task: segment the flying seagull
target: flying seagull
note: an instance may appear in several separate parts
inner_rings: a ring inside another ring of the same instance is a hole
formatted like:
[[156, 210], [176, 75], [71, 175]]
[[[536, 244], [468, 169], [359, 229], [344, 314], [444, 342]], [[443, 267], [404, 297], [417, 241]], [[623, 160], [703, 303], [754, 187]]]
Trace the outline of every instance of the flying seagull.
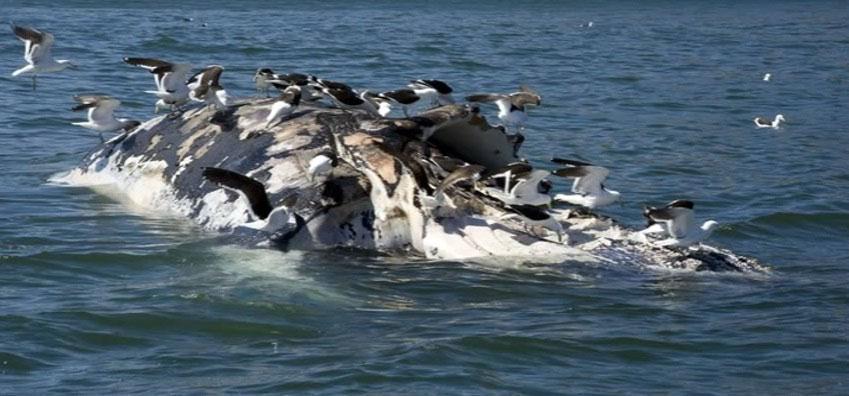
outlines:
[[186, 78], [192, 67], [190, 64], [179, 64], [151, 58], [130, 57], [126, 57], [122, 60], [128, 64], [143, 68], [153, 74], [156, 86], [156, 90], [149, 90], [144, 92], [153, 94], [159, 98], [155, 106], [155, 112], [166, 109], [175, 110], [189, 101], [189, 89], [186, 84]]
[[566, 167], [552, 172], [553, 175], [562, 177], [575, 178], [571, 190], [573, 194], [556, 194], [553, 199], [559, 201], [581, 206], [591, 209], [597, 208], [609, 205], [619, 200], [620, 196], [619, 192], [607, 189], [603, 184], [610, 173], [607, 168], [590, 164], [585, 162], [558, 158], [553, 158], [552, 162], [563, 165], [569, 165]]
[[29, 27], [20, 26], [12, 24], [11, 27], [14, 33], [25, 45], [24, 59], [28, 64], [12, 72], [13, 77], [26, 73], [32, 73], [32, 89], [36, 90], [36, 79], [38, 74], [58, 72], [70, 67], [71, 68], [76, 67], [70, 60], [55, 60], [52, 56], [51, 51], [54, 41], [54, 36], [48, 32]]
[[280, 207], [274, 208], [271, 204], [264, 185], [257, 180], [229, 170], [211, 167], [205, 167], [202, 174], [205, 179], [219, 186], [237, 193], [248, 201], [250, 210], [256, 221], [243, 225], [245, 227], [273, 234], [286, 228], [294, 216], [298, 228], [302, 227], [305, 222], [301, 216], [291, 211], [297, 202], [297, 195], [293, 194], [285, 198]]
[[219, 82], [220, 76], [223, 71], [223, 67], [216, 65], [212, 65], [205, 68], [191, 77], [187, 83], [189, 90], [189, 96], [191, 99], [211, 105], [217, 108], [227, 107], [228, 97], [226, 92]]
[[719, 225], [716, 221], [708, 220], [699, 227], [694, 220], [694, 202], [686, 200], [674, 200], [662, 208], [646, 207], [643, 213], [653, 224], [639, 233], [644, 234], [665, 234], [668, 238], [654, 243], [655, 245], [665, 247], [686, 247], [706, 239]]
[[124, 118], [116, 118], [113, 113], [116, 108], [122, 103], [118, 100], [108, 96], [90, 95], [78, 95], [73, 98], [78, 102], [78, 105], [72, 108], [72, 111], [79, 111], [88, 110], [88, 120], [84, 122], [75, 122], [71, 124], [101, 132], [101, 141], [103, 141], [102, 132], [110, 132], [123, 129], [127, 131], [139, 125], [137, 121]]
[[527, 119], [526, 107], [530, 105], [539, 106], [541, 103], [541, 98], [537, 93], [525, 86], [521, 86], [518, 92], [507, 94], [478, 94], [467, 96], [466, 99], [468, 102], [489, 103], [495, 103], [498, 107], [499, 111], [498, 116], [506, 127], [514, 127], [522, 130]]

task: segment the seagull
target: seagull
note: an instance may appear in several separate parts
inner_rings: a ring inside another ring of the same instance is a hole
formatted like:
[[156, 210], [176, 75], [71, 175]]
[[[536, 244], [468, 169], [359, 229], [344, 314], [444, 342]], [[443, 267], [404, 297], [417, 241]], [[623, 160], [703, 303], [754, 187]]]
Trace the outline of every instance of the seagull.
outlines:
[[368, 98], [369, 92], [365, 91], [359, 94], [355, 91], [351, 89], [337, 88], [332, 88], [321, 86], [321, 92], [323, 93], [329, 98], [340, 108], [344, 110], [349, 110], [358, 109], [363, 110], [374, 116], [380, 116], [377, 106]]
[[674, 200], [662, 208], [647, 207], [643, 213], [650, 221], [656, 223], [639, 232], [643, 234], [666, 234], [669, 238], [655, 242], [655, 245], [663, 247], [686, 247], [706, 239], [718, 227], [719, 223], [713, 220], [708, 220], [698, 227], [693, 218], [694, 202], [686, 200]]
[[318, 177], [323, 177], [329, 175], [332, 171], [332, 169], [338, 165], [338, 159], [335, 153], [331, 151], [324, 151], [313, 157], [309, 162], [308, 173], [311, 179], [314, 180]]
[[88, 121], [82, 122], [75, 122], [71, 124], [101, 132], [101, 141], [103, 141], [102, 132], [110, 132], [122, 129], [128, 130], [133, 128], [138, 125], [136, 121], [124, 118], [115, 118], [113, 112], [122, 103], [118, 100], [108, 96], [88, 95], [78, 95], [73, 98], [80, 104], [72, 108], [72, 111], [80, 111], [88, 109]]
[[763, 81], [768, 82], [769, 82], [771, 78], [771, 74], [770, 73], [766, 73], [763, 78]]
[[255, 82], [256, 90], [258, 94], [263, 93], [268, 98], [268, 91], [271, 85], [269, 80], [276, 80], [277, 77], [272, 69], [268, 68], [258, 68], [253, 77], [253, 81]]
[[442, 204], [444, 201], [444, 193], [445, 189], [458, 183], [464, 181], [470, 181], [473, 183], [477, 182], [481, 177], [486, 168], [480, 165], [466, 165], [453, 171], [446, 176], [434, 192], [433, 197], [437, 204]]
[[571, 189], [574, 194], [569, 195], [565, 194], [557, 194], [553, 197], [555, 201], [560, 201], [593, 209], [609, 205], [619, 200], [620, 196], [619, 192], [607, 189], [603, 184], [609, 174], [609, 170], [604, 167], [594, 165], [584, 162], [558, 158], [553, 158], [552, 162], [569, 166], [551, 173], [557, 176], [575, 178]]
[[155, 112], [166, 109], [175, 110], [189, 101], [189, 89], [186, 85], [186, 77], [191, 69], [191, 64], [178, 64], [150, 58], [126, 57], [122, 60], [128, 64], [144, 68], [154, 75], [155, 82], [157, 89], [144, 92], [156, 95], [159, 99], [155, 105]]
[[318, 88], [338, 89], [343, 90], [353, 90], [349, 85], [339, 82], [328, 80], [321, 79], [315, 76], [309, 75], [308, 79], [310, 83]]
[[301, 88], [295, 85], [285, 89], [272, 105], [269, 113], [266, 119], [266, 128], [292, 114], [297, 108], [300, 103], [301, 97]]
[[13, 77], [26, 73], [32, 73], [32, 89], [36, 90], [36, 79], [38, 74], [45, 73], [59, 72], [67, 68], [74, 68], [75, 66], [70, 60], [54, 60], [52, 56], [51, 51], [54, 41], [54, 36], [48, 32], [39, 30], [29, 27], [20, 26], [12, 24], [11, 26], [14, 33], [25, 45], [24, 59], [28, 64], [12, 72]]
[[779, 114], [775, 116], [774, 120], [770, 121], [768, 119], [761, 117], [757, 117], [753, 120], [757, 128], [768, 128], [779, 129], [781, 121], [782, 122], [786, 120], [782, 114]]
[[[365, 96], [374, 103], [377, 107], [377, 113], [382, 117], [387, 117], [391, 113], [392, 109], [392, 101], [379, 97], [378, 96], [379, 94], [368, 92]], [[403, 109], [406, 111], [406, 108]]]
[[212, 105], [217, 108], [222, 108], [227, 106], [228, 98], [227, 94], [219, 82], [220, 76], [223, 71], [223, 67], [216, 65], [212, 65], [205, 68], [191, 77], [187, 83], [189, 90], [189, 97], [193, 100]]
[[531, 105], [539, 106], [541, 103], [541, 97], [535, 92], [523, 85], [518, 91], [510, 94], [478, 94], [465, 97], [468, 102], [481, 102], [479, 103], [491, 102], [495, 103], [499, 109], [498, 118], [508, 127], [517, 127], [521, 132], [527, 119], [526, 106]]
[[219, 186], [236, 192], [248, 201], [251, 212], [256, 221], [242, 225], [244, 227], [265, 232], [271, 234], [275, 233], [286, 228], [294, 216], [298, 229], [305, 224], [303, 218], [291, 210], [297, 202], [297, 194], [292, 194], [285, 198], [280, 207], [274, 208], [271, 203], [263, 184], [257, 180], [229, 170], [211, 167], [204, 167], [202, 175], [205, 179]]
[[558, 242], [562, 242], [562, 236], [564, 232], [563, 228], [560, 222], [553, 217], [546, 211], [537, 206], [531, 205], [511, 205], [509, 206], [513, 213], [508, 213], [500, 218], [503, 219], [515, 218], [523, 221], [526, 225], [535, 226], [541, 226], [556, 233], [558, 237]]
[[[379, 105], [381, 105], [381, 109], [383, 109], [382, 103], [389, 103], [389, 108], [391, 111], [391, 105], [396, 104], [400, 106], [406, 118], [409, 117], [409, 109], [408, 107], [413, 105], [420, 101], [421, 97], [415, 93], [415, 91], [411, 89], [399, 89], [397, 90], [383, 92], [375, 95]], [[387, 112], [381, 116], [386, 116]]]
[[268, 81], [278, 89], [283, 89], [295, 85], [300, 87], [302, 96], [301, 100], [306, 101], [313, 101], [320, 100], [323, 96], [318, 92], [316, 87], [310, 84], [312, 81], [310, 75], [299, 73], [291, 73], [287, 74], [274, 74], [274, 80]]
[[549, 176], [551, 173], [544, 170], [536, 170], [529, 164], [522, 162], [516, 162], [494, 171], [488, 172], [487, 178], [504, 178], [504, 185], [503, 190], [495, 188], [488, 188], [484, 191], [489, 195], [509, 205], [525, 205], [538, 206], [550, 204], [552, 198], [548, 194], [540, 192], [540, 184], [544, 178]]
[[410, 87], [418, 97], [428, 99], [433, 105], [445, 105], [452, 104], [455, 102], [452, 96], [453, 89], [446, 83], [442, 81], [433, 79], [418, 79], [416, 80], [411, 80], [407, 87]]

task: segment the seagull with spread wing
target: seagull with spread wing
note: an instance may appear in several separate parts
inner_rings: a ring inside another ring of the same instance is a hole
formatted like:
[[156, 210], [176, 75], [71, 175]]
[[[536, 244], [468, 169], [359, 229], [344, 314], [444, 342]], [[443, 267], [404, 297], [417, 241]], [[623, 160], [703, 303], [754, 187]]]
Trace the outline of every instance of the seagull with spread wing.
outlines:
[[562, 177], [575, 178], [571, 189], [573, 194], [556, 194], [553, 198], [554, 200], [568, 203], [593, 209], [609, 205], [619, 200], [621, 195], [619, 192], [607, 189], [603, 184], [610, 173], [607, 168], [590, 164], [585, 162], [558, 158], [553, 158], [552, 162], [563, 165], [569, 165], [565, 168], [553, 171], [551, 174]]
[[503, 122], [505, 127], [514, 127], [521, 131], [524, 127], [527, 117], [526, 108], [531, 105], [538, 106], [541, 104], [541, 98], [536, 92], [525, 86], [521, 86], [518, 92], [507, 94], [478, 94], [467, 96], [466, 99], [469, 102], [486, 103], [493, 103], [499, 108], [498, 118]]
[[123, 130], [127, 131], [139, 125], [138, 122], [125, 118], [115, 118], [114, 111], [122, 102], [109, 96], [95, 95], [78, 95], [73, 98], [78, 102], [78, 105], [72, 108], [72, 111], [79, 111], [88, 110], [88, 120], [84, 122], [75, 122], [71, 124], [101, 132], [101, 139], [103, 141], [102, 132], [110, 132], [118, 130]]
[[279, 207], [275, 208], [270, 201], [264, 185], [260, 182], [250, 177], [225, 169], [210, 167], [205, 167], [202, 174], [205, 179], [219, 186], [237, 193], [249, 203], [250, 211], [255, 220], [242, 226], [271, 234], [277, 233], [289, 227], [292, 219], [296, 221], [296, 230], [301, 228], [305, 223], [304, 219], [292, 211], [297, 201], [297, 194], [292, 194], [285, 198]]
[[700, 242], [708, 237], [720, 224], [713, 220], [708, 220], [700, 226], [694, 221], [694, 202], [687, 200], [674, 200], [662, 208], [646, 207], [643, 213], [653, 224], [639, 233], [643, 235], [658, 234], [668, 236], [668, 238], [653, 243], [654, 245], [664, 247], [686, 247]]
[[189, 97], [193, 100], [205, 103], [219, 109], [227, 106], [228, 102], [228, 94], [220, 84], [219, 80], [224, 68], [218, 65], [210, 65], [188, 79], [187, 85], [189, 90]]
[[153, 58], [126, 57], [122, 60], [128, 64], [143, 68], [153, 74], [156, 86], [156, 90], [149, 90], [144, 92], [153, 94], [159, 98], [155, 105], [155, 112], [166, 109], [175, 110], [189, 101], [189, 89], [186, 84], [186, 78], [192, 67], [190, 64], [173, 63]]
[[38, 74], [58, 72], [70, 67], [76, 66], [69, 60], [55, 60], [51, 53], [52, 47], [54, 43], [54, 36], [48, 32], [29, 27], [20, 26], [12, 24], [12, 30], [19, 39], [24, 42], [25, 46], [24, 58], [27, 64], [11, 73], [13, 77], [28, 73], [32, 74], [32, 89], [36, 90], [36, 79]]

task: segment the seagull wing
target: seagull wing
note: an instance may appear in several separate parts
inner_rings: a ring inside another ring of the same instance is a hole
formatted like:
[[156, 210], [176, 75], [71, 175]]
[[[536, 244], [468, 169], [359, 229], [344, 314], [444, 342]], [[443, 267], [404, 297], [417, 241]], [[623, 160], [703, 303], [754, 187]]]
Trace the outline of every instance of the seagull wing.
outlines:
[[97, 106], [100, 101], [111, 99], [109, 96], [99, 95], [77, 95], [73, 97], [76, 102], [78, 102], [78, 105], [72, 108], [72, 111], [80, 111], [86, 109], [92, 108]]
[[191, 69], [191, 65], [187, 64], [174, 64], [169, 71], [163, 74], [159, 86], [159, 90], [172, 93], [177, 91], [184, 90], [186, 78]]
[[588, 166], [592, 165], [592, 164], [585, 162], [574, 160], [555, 157], [551, 158], [551, 162], [558, 164], [564, 165], [581, 166]]
[[523, 162], [513, 162], [503, 167], [494, 169], [488, 170], [482, 173], [481, 178], [484, 179], [495, 177], [503, 177], [507, 172], [511, 172], [512, 175], [520, 175], [525, 174], [530, 172], [534, 169], [530, 164]]
[[162, 81], [163, 75], [171, 71], [173, 67], [171, 63], [157, 59], [136, 57], [124, 57], [123, 61], [128, 64], [143, 68], [154, 74], [155, 82], [158, 90], [163, 91], [164, 89]]
[[205, 98], [207, 92], [210, 86], [218, 85], [218, 81], [223, 69], [221, 66], [213, 65], [205, 68], [192, 76], [188, 81], [189, 88], [193, 91], [194, 97], [202, 99]]
[[410, 89], [398, 89], [400, 90], [389, 91], [378, 94], [377, 97], [393, 101], [398, 103], [407, 105], [414, 103], [420, 99], [418, 95], [416, 95], [414, 91]]
[[526, 85], [521, 85], [518, 92], [522, 93], [526, 93], [531, 94], [536, 96], [540, 96], [539, 95], [537, 92]]
[[693, 219], [693, 210], [685, 207], [669, 206], [657, 209], [652, 208], [646, 209], [646, 215], [652, 220], [666, 223], [670, 235], [675, 238], [680, 238], [685, 237], [688, 231], [692, 227]]
[[174, 65], [169, 62], [163, 61], [158, 59], [137, 57], [126, 57], [122, 59], [126, 63], [143, 68], [153, 73], [157, 68], [164, 67], [169, 67]]
[[462, 181], [471, 179], [485, 170], [485, 167], [478, 165], [469, 165], [457, 169], [450, 173], [446, 177], [437, 188], [433, 196], [437, 196], [443, 193], [446, 188]]
[[104, 97], [96, 102], [96, 106], [90, 109], [88, 114], [89, 118], [92, 122], [103, 124], [106, 123], [114, 118], [113, 111], [122, 103], [118, 100], [110, 97]]
[[202, 174], [204, 178], [222, 187], [236, 191], [243, 195], [248, 201], [252, 211], [255, 216], [260, 219], [266, 219], [273, 209], [263, 184], [254, 179], [235, 172], [219, 168], [209, 167], [205, 167]]
[[32, 44], [28, 53], [26, 56], [28, 62], [34, 63], [38, 63], [45, 59], [49, 59], [51, 56], [51, 51], [54, 41], [54, 36], [48, 32], [43, 32], [41, 42]]
[[590, 165], [579, 165], [565, 168], [553, 171], [552, 174], [562, 177], [568, 177], [575, 178], [572, 188], [572, 192], [580, 194], [595, 194], [599, 192], [602, 184], [609, 174], [609, 170], [603, 167]]
[[25, 43], [25, 47], [24, 56], [27, 62], [33, 64], [33, 53], [36, 48], [35, 47], [43, 42], [46, 37], [45, 37], [44, 33], [36, 29], [12, 24], [12, 28], [13, 32], [19, 39]]
[[421, 79], [413, 81], [413, 83], [427, 86], [435, 89], [438, 93], [443, 94], [449, 94], [453, 92], [453, 89], [446, 83], [440, 80], [434, 80]]
[[495, 102], [509, 98], [509, 96], [501, 94], [476, 94], [465, 97], [468, 102], [478, 102], [480, 103]]
[[524, 92], [518, 92], [510, 95], [510, 103], [514, 106], [519, 108], [523, 108], [528, 105], [537, 105], [537, 106], [541, 104], [541, 100], [540, 96], [534, 93]]

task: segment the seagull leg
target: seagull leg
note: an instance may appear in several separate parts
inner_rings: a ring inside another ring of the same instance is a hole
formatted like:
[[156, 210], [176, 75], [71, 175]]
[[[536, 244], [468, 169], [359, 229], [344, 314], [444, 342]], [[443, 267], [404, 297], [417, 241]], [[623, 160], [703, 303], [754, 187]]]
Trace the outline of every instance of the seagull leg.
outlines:
[[409, 114], [407, 106], [403, 106], [405, 107], [402, 107], [403, 112], [405, 117], [408, 118], [410, 117]]
[[33, 74], [32, 79], [32, 90], [35, 91], [36, 89], [36, 80], [37, 74]]
[[105, 142], [102, 132], [100, 134], [99, 132], [99, 136], [101, 143], [102, 144], [106, 143]]

